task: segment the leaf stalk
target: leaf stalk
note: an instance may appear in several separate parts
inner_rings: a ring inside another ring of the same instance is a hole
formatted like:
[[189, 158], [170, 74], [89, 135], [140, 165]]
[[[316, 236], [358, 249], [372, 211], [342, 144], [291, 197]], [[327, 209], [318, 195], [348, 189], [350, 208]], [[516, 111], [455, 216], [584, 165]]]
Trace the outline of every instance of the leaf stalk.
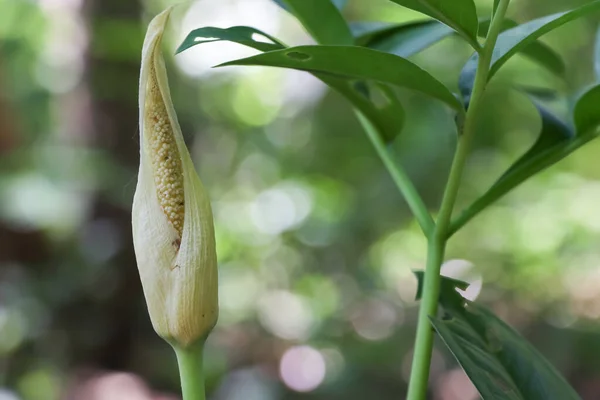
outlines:
[[428, 236], [433, 232], [434, 224], [433, 219], [426, 206], [411, 180], [402, 167], [397, 164], [390, 153], [382, 139], [380, 134], [367, 118], [359, 111], [355, 109], [358, 119], [381, 160], [391, 176], [394, 182], [403, 196], [425, 235]]

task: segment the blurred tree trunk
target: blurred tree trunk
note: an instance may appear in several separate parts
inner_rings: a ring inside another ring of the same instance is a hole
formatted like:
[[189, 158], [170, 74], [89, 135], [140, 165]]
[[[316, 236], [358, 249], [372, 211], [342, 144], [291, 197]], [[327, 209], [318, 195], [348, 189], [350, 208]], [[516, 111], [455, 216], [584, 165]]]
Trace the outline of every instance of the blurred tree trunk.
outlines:
[[[132, 177], [136, 175], [138, 162], [138, 118], [137, 103], [139, 62], [142, 40], [140, 17], [142, 13], [142, 4], [135, 0], [87, 0], [84, 9], [90, 40], [86, 63], [86, 81], [89, 88], [91, 101], [92, 139], [93, 146], [109, 154], [117, 168], [130, 172]], [[96, 313], [88, 319], [91, 324], [107, 324], [96, 328], [105, 331], [102, 341], [89, 350], [84, 363], [103, 368], [118, 370], [130, 370], [131, 356], [136, 334], [136, 322], [145, 320], [139, 311], [143, 300], [131, 239], [130, 207], [115, 203], [114, 197], [99, 187], [94, 200], [88, 226], [97, 221], [108, 222], [113, 229], [112, 233], [120, 242], [119, 251], [109, 259], [103, 267], [109, 270], [104, 273], [116, 277], [116, 288], [114, 293], [103, 300], [79, 309], [83, 313]], [[110, 186], [108, 190], [121, 191], [120, 196], [133, 194], [134, 181], [128, 187]]]

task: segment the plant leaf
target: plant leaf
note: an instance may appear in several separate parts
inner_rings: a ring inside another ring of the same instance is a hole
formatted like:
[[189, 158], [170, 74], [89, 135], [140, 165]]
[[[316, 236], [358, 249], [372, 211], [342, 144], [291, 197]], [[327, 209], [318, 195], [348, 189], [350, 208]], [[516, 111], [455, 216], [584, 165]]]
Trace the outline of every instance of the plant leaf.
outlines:
[[[352, 82], [322, 73], [315, 72], [312, 74], [343, 95], [371, 121], [386, 143], [391, 142], [400, 132], [404, 123], [405, 116], [403, 107], [389, 87], [383, 85], [357, 81]], [[299, 19], [305, 28], [320, 45], [354, 45], [354, 38], [349, 27], [337, 8], [328, 0], [282, 0], [288, 10]], [[340, 4], [345, 2], [338, 1], [338, 9]]]
[[[476, 303], [467, 301], [455, 290], [441, 291], [440, 302], [444, 310], [444, 318], [430, 317], [432, 325], [471, 380], [484, 400], [582, 400], [550, 362], [518, 333], [498, 318], [490, 311]], [[449, 286], [453, 282], [449, 282], [444, 286]]]
[[577, 130], [578, 134], [582, 135], [596, 129], [600, 123], [600, 85], [597, 85], [586, 91], [577, 101], [574, 110], [574, 123]]
[[356, 44], [393, 54], [403, 57], [409, 57], [455, 33], [452, 29], [434, 20], [428, 20], [426, 21], [419, 21], [402, 24], [370, 23], [361, 23], [350, 25], [356, 37]]
[[539, 137], [529, 150], [508, 169], [500, 178], [495, 185], [501, 185], [504, 180], [509, 179], [514, 172], [517, 171], [527, 164], [538, 155], [543, 153], [547, 150], [558, 144], [570, 141], [574, 137], [574, 133], [570, 127], [541, 105], [535, 104], [538, 110], [542, 121], [542, 127]]
[[[375, 85], [364, 82], [361, 87], [358, 82], [353, 82], [347, 79], [343, 79], [330, 74], [314, 72], [313, 75], [335, 90], [340, 93], [367, 117], [380, 133], [385, 142], [391, 142], [401, 131], [404, 123], [405, 115], [404, 110], [391, 89], [385, 85]], [[278, 49], [286, 47], [279, 40], [263, 32], [247, 27], [234, 27], [226, 29], [208, 27], [198, 29], [191, 32], [177, 50], [178, 53], [198, 44], [221, 40], [227, 40], [254, 48], [261, 51], [271, 49], [271, 47], [263, 47], [264, 43], [253, 40], [252, 35], [256, 32], [272, 40]], [[203, 39], [207, 37], [211, 40], [197, 40], [197, 38]]]
[[[596, 0], [587, 4], [572, 10], [547, 16], [533, 20], [503, 32], [499, 36], [492, 57], [492, 62], [488, 76], [488, 80], [492, 78], [499, 69], [515, 54], [534, 42], [543, 35], [569, 22], [587, 15], [596, 11], [600, 11], [600, 0]], [[475, 73], [477, 68], [478, 60], [478, 55], [474, 54], [467, 62], [461, 72], [459, 84], [464, 97], [468, 100], [473, 87]]]
[[478, 22], [476, 8], [473, 0], [454, 0], [450, 1], [446, 0], [390, 0], [395, 3], [430, 16], [449, 26], [456, 31], [462, 36], [476, 49], [480, 48], [477, 38], [478, 28]]
[[[456, 292], [456, 289], [465, 290], [469, 287], [469, 283], [456, 279], [448, 277], [442, 276], [440, 287], [440, 298], [443, 296], [448, 296], [448, 292]], [[421, 270], [413, 271], [413, 273], [417, 278], [417, 292], [415, 298], [416, 300], [420, 300], [422, 298], [425, 272]]]
[[429, 95], [442, 101], [461, 113], [463, 109], [458, 99], [440, 82], [415, 64], [401, 57], [366, 48], [350, 46], [299, 46], [281, 50], [273, 51], [242, 59], [231, 61], [218, 66], [247, 65], [257, 65], [289, 68], [313, 72], [325, 73], [349, 79], [369, 80], [416, 90]]
[[[399, 24], [375, 22], [366, 22], [354, 23], [350, 25], [357, 45], [364, 46], [404, 57], [409, 57], [455, 33], [452, 29], [434, 20], [426, 20]], [[547, 45], [537, 40], [521, 50], [524, 55], [541, 64], [557, 75], [563, 76], [565, 71], [565, 65], [560, 55]], [[483, 36], [487, 33], [490, 23], [489, 18], [479, 21], [479, 35]], [[502, 27], [503, 31], [513, 28], [519, 24], [507, 18]]]
[[317, 43], [325, 45], [351, 45], [355, 42], [353, 36], [346, 22], [342, 16], [338, 8], [329, 0], [280, 0], [286, 5], [286, 9], [292, 13], [302, 24], [306, 30], [310, 33]]
[[328, 74], [313, 72], [314, 75], [330, 87], [341, 94], [355, 107], [360, 110], [363, 114], [376, 128], [382, 137], [385, 143], [389, 143], [393, 141], [401, 131], [404, 123], [405, 117], [404, 109], [393, 92], [388, 86], [381, 84], [374, 84], [361, 81], [354, 81]]
[[[405, 117], [404, 109], [393, 92], [387, 86], [378, 84], [373, 85], [367, 82], [350, 82], [346, 79], [340, 79], [326, 74], [313, 72], [313, 75], [343, 95], [371, 121], [386, 143], [391, 142], [401, 131]], [[298, 18], [306, 29], [320, 45], [354, 45], [354, 38], [349, 27], [339, 11], [330, 0], [281, 0], [287, 5], [286, 9]]]
[[536, 104], [542, 120], [542, 129], [538, 139], [527, 152], [516, 161], [490, 188], [486, 193], [479, 198], [460, 214], [452, 223], [449, 231], [449, 235], [453, 234], [484, 209], [524, 181], [541, 171], [563, 159], [582, 146], [598, 136], [598, 132], [589, 126], [592, 120], [596, 125], [600, 120], [597, 110], [599, 92], [595, 91], [588, 99], [584, 99], [584, 103], [578, 105], [582, 118], [576, 135], [572, 128], [555, 116], [541, 105]]
[[594, 54], [594, 65], [595, 77], [597, 81], [600, 81], [600, 29], [598, 29], [596, 36]]
[[500, 3], [500, 0], [494, 0], [493, 6], [493, 10], [492, 17], [495, 14]]
[[[552, 48], [539, 40], [535, 40], [528, 45], [519, 50], [520, 53], [544, 66], [549, 70], [558, 76], [564, 77], [566, 66], [561, 56]], [[501, 30], [501, 33], [519, 26], [518, 23], [510, 19], [504, 19]], [[489, 29], [490, 19], [480, 22], [480, 32], [482, 31], [487, 32]]]
[[532, 98], [538, 99], [542, 101], [547, 101], [556, 100], [559, 95], [558, 91], [555, 89], [545, 87], [535, 86], [524, 84], [513, 84], [512, 87], [525, 93], [531, 95]]
[[366, 46], [369, 41], [380, 34], [385, 34], [390, 32], [394, 32], [394, 30], [399, 29], [400, 30], [407, 26], [428, 22], [430, 20], [425, 20], [421, 21], [415, 21], [400, 23], [396, 23], [376, 21], [358, 21], [350, 22], [349, 25], [351, 32], [355, 38], [355, 45]]
[[494, 75], [503, 64], [515, 54], [545, 34], [564, 25], [569, 22], [587, 15], [596, 11], [600, 11], [600, 1], [596, 0], [595, 1], [575, 9], [568, 11], [551, 15], [530, 21], [526, 23], [519, 25], [504, 32], [499, 36], [492, 58], [492, 64], [490, 70], [490, 78]]
[[[193, 30], [187, 36], [175, 52], [179, 53], [196, 45], [206, 43], [221, 41], [230, 41], [250, 47], [263, 52], [286, 48], [284, 44], [272, 36], [255, 28], [244, 26], [236, 26], [225, 29], [214, 27], [205, 27]], [[270, 40], [270, 43], [255, 40], [257, 36]]]

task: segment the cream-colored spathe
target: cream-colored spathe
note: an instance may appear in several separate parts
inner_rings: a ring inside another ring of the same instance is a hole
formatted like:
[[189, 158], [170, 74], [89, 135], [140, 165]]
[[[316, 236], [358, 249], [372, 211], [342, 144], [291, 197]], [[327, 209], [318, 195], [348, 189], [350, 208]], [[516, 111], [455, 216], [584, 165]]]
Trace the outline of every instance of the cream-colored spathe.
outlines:
[[140, 121], [140, 164], [138, 180], [133, 202], [132, 217], [134, 248], [144, 293], [153, 327], [160, 336], [182, 346], [187, 346], [206, 336], [215, 324], [218, 316], [217, 277], [217, 266], [212, 211], [208, 196], [197, 174], [185, 144], [171, 99], [161, 47], [163, 32], [172, 8], [169, 8], [154, 18], [149, 25], [143, 45], [139, 93]]

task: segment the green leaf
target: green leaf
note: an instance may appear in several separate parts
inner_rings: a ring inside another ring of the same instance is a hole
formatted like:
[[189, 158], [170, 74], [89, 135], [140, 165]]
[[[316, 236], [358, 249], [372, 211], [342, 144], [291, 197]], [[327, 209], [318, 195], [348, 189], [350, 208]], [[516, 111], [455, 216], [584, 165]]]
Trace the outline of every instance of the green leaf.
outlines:
[[[396, 94], [384, 85], [375, 85], [359, 81], [351, 82], [321, 73], [313, 72], [315, 76], [344, 96], [370, 120], [381, 134], [384, 141], [389, 143], [399, 134], [403, 126], [405, 117], [404, 110], [397, 98]], [[337, 8], [328, 0], [281, 0], [287, 5], [287, 9], [300, 20], [304, 27], [318, 43], [325, 45], [354, 45], [354, 38], [349, 27]], [[342, 2], [338, 1], [338, 7], [343, 6]]]
[[[492, 57], [492, 62], [488, 76], [488, 80], [492, 78], [495, 74], [510, 58], [530, 45], [543, 35], [569, 22], [600, 10], [600, 0], [596, 0], [592, 2], [570, 11], [555, 14], [533, 20], [503, 32], [499, 36]], [[474, 54], [467, 62], [461, 72], [459, 84], [464, 97], [468, 100], [473, 87], [475, 73], [477, 68], [478, 60], [478, 55]]]
[[450, 1], [446, 0], [390, 0], [395, 3], [430, 16], [436, 19], [452, 28], [468, 41], [475, 49], [479, 49], [480, 46], [477, 40], [478, 26], [478, 22], [476, 8], [473, 0], [454, 0]]
[[598, 29], [596, 36], [594, 54], [594, 66], [595, 76], [597, 81], [600, 81], [600, 29]]
[[[452, 292], [456, 293], [456, 289], [465, 290], [469, 287], [469, 283], [456, 279], [448, 277], [442, 276], [440, 287], [440, 298], [450, 298], [449, 295]], [[422, 297], [425, 271], [418, 270], [412, 272], [417, 278], [418, 282], [417, 291], [415, 299], [419, 301]]]
[[[395, 93], [388, 86], [360, 81], [350, 81], [322, 73], [312, 72], [316, 77], [340, 93], [345, 97], [371, 121], [386, 143], [391, 142], [401, 131], [405, 117], [404, 109], [399, 102]], [[318, 43], [325, 45], [354, 45], [354, 38], [349, 27], [338, 10], [332, 4], [329, 0], [281, 0], [287, 5], [287, 9], [298, 18], [306, 29]], [[342, 2], [338, 1], [338, 9]]]
[[[344, 96], [372, 122], [386, 143], [391, 142], [400, 132], [404, 123], [405, 116], [404, 111], [395, 94], [386, 85], [375, 85], [360, 81], [350, 82], [346, 79], [341, 79], [321, 73], [313, 72], [315, 76]], [[349, 27], [339, 11], [330, 0], [280, 0], [286, 5], [286, 9], [298, 18], [306, 29], [319, 44], [326, 45], [354, 45], [354, 38]], [[342, 2], [338, 1], [337, 7], [343, 6]]]
[[536, 103], [536, 105], [542, 121], [542, 127], [539, 137], [529, 150], [508, 169], [492, 187], [497, 186], [502, 186], [503, 182], [510, 179], [514, 174], [525, 167], [530, 164], [532, 160], [557, 145], [561, 145], [573, 139], [574, 133], [570, 127], [542, 106]]
[[574, 110], [574, 123], [578, 133], [582, 135], [594, 130], [600, 125], [600, 85], [597, 85], [586, 91], [577, 101]]
[[[544, 66], [550, 71], [560, 77], [564, 77], [566, 67], [562, 58], [554, 49], [542, 42], [536, 40], [519, 50], [523, 55]], [[501, 33], [519, 26], [518, 23], [510, 19], [505, 19], [502, 24]], [[482, 29], [485, 33], [489, 30], [490, 20], [485, 20], [480, 25], [480, 33]]]
[[554, 367], [530, 344], [517, 332], [498, 318], [490, 311], [476, 303], [467, 301], [455, 290], [445, 290], [441, 295], [440, 302], [444, 309], [444, 318], [430, 317], [432, 325], [471, 380], [484, 400], [580, 400], [579, 396]]
[[317, 43], [325, 45], [351, 45], [355, 42], [353, 36], [346, 22], [338, 9], [330, 0], [280, 0], [287, 6], [286, 9], [292, 13], [302, 24], [306, 30], [310, 33]]
[[[581, 115], [577, 134], [564, 122], [559, 119], [541, 105], [536, 104], [542, 120], [542, 127], [539, 138], [528, 151], [522, 156], [491, 186], [489, 190], [466, 209], [452, 222], [449, 232], [449, 236], [456, 232], [476, 215], [498, 199], [529, 178], [566, 157], [579, 148], [598, 136], [598, 131], [589, 128], [589, 121], [594, 120], [596, 124], [600, 121], [597, 111], [593, 104], [597, 104], [599, 92], [595, 92], [585, 103], [578, 104]], [[589, 119], [583, 117], [588, 115]]]
[[[385, 142], [391, 142], [401, 131], [404, 123], [405, 115], [404, 110], [391, 89], [385, 85], [375, 85], [364, 82], [354, 81], [343, 79], [329, 74], [313, 72], [313, 75], [335, 90], [340, 93], [367, 117], [380, 133]], [[252, 40], [252, 34], [258, 33], [272, 40], [275, 45], [285, 48], [282, 42], [263, 32], [247, 27], [234, 27], [226, 29], [208, 27], [195, 30], [190, 33], [178, 49], [178, 53], [198, 44], [221, 40], [228, 40], [260, 50], [271, 50], [271, 47], [263, 47], [264, 43]], [[211, 40], [196, 40], [208, 38]]]
[[451, 28], [432, 20], [419, 21], [402, 24], [368, 23], [361, 23], [350, 25], [356, 37], [356, 43], [363, 46], [404, 57], [409, 57], [419, 52], [445, 38], [455, 33]]
[[588, 4], [572, 10], [547, 16], [517, 26], [502, 33], [498, 40], [492, 56], [492, 63], [490, 71], [490, 78], [494, 75], [505, 62], [522, 49], [529, 45], [545, 34], [560, 27], [569, 22], [585, 16], [600, 10], [600, 1], [596, 0]]
[[280, 67], [330, 74], [348, 79], [367, 80], [413, 89], [429, 95], [442, 101], [461, 113], [463, 109], [458, 99], [440, 82], [415, 64], [401, 57], [366, 48], [350, 46], [299, 46], [283, 50], [279, 50], [225, 63], [219, 66], [244, 65], [254, 65]]
[[524, 84], [515, 84], [511, 86], [518, 90], [519, 90], [532, 96], [532, 98], [538, 99], [542, 101], [550, 101], [555, 100], [559, 97], [559, 93], [556, 89], [544, 87], [535, 86]]
[[[455, 33], [452, 29], [436, 21], [428, 20], [397, 24], [374, 22], [351, 23], [351, 29], [355, 37], [356, 44], [405, 57], [409, 57]], [[522, 53], [529, 58], [543, 65], [558, 76], [563, 76], [565, 71], [565, 65], [559, 54], [542, 42], [536, 41], [523, 49]], [[479, 22], [479, 34], [483, 36], [487, 33], [490, 23], [489, 18]], [[502, 27], [503, 31], [513, 28], [519, 24], [507, 18]]]
[[493, 7], [492, 17], [494, 16], [499, 6], [500, 2], [500, 0], [494, 0]]
[[[255, 28], [244, 26], [237, 26], [225, 29], [213, 27], [205, 27], [193, 30], [187, 36], [175, 52], [179, 53], [196, 45], [206, 43], [221, 41], [230, 41], [250, 47], [263, 52], [281, 49], [285, 48], [285, 45], [272, 36]], [[267, 40], [271, 42], [259, 41], [255, 39], [259, 37]]]
[[401, 131], [405, 120], [405, 116], [404, 109], [391, 89], [387, 85], [369, 83], [362, 81], [355, 81], [342, 78], [327, 74], [319, 73], [314, 72], [313, 75], [344, 96], [351, 104], [362, 112], [365, 116], [376, 128], [381, 135], [385, 143], [389, 143], [393, 141]]

